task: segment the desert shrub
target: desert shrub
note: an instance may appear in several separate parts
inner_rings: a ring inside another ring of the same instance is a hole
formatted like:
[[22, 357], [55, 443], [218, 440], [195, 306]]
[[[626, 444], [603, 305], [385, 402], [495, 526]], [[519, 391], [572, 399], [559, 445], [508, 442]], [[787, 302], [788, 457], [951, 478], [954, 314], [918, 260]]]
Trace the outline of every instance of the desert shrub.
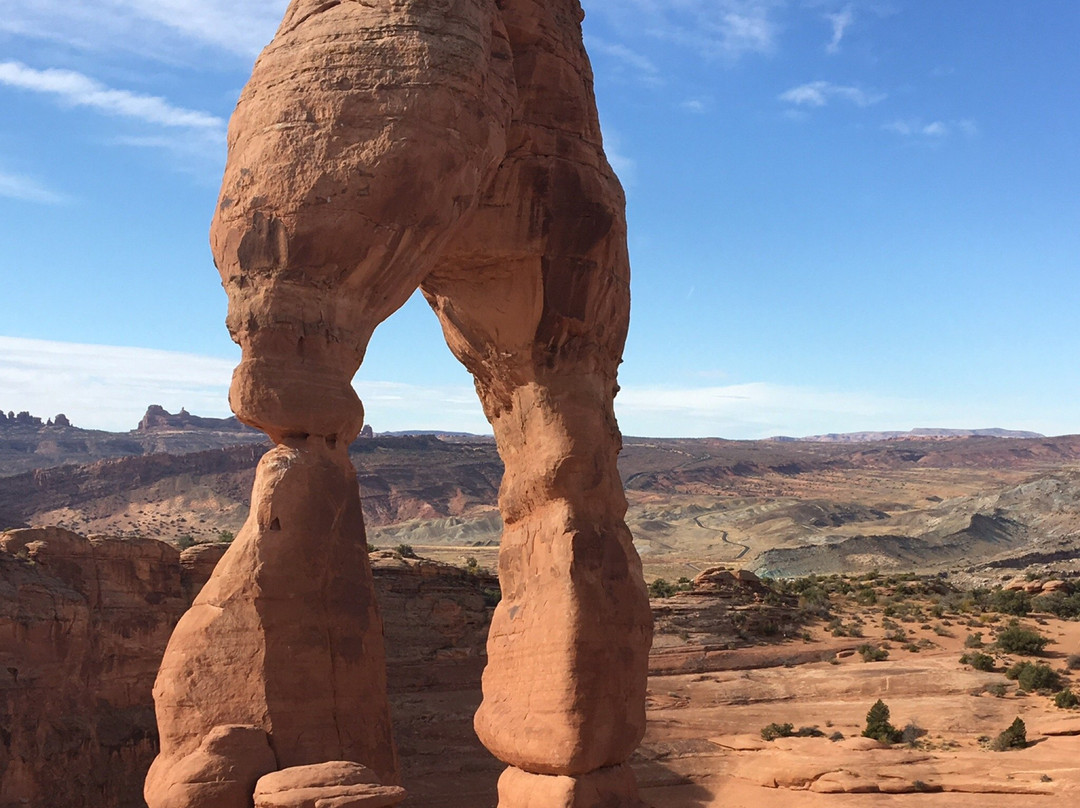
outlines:
[[1080, 654], [1071, 654], [1066, 657], [1066, 670], [1080, 670]]
[[902, 732], [894, 727], [889, 721], [890, 717], [890, 711], [887, 705], [880, 699], [870, 709], [866, 718], [866, 726], [862, 733], [862, 737], [869, 737], [885, 743], [896, 743], [902, 739]]
[[1025, 655], [1036, 655], [1041, 653], [1050, 642], [1049, 638], [1044, 637], [1035, 630], [1025, 628], [1014, 622], [999, 632], [996, 638], [996, 645], [1004, 652]]
[[990, 593], [987, 602], [987, 606], [990, 610], [1020, 617], [1026, 616], [1031, 610], [1033, 600], [1029, 594], [1021, 590], [1014, 590], [996, 589]]
[[783, 737], [790, 737], [795, 734], [793, 724], [789, 723], [774, 723], [769, 724], [761, 729], [760, 733], [763, 740], [770, 741]]
[[662, 578], [657, 578], [649, 584], [648, 589], [651, 598], [667, 598], [672, 596], [676, 590], [674, 585]]
[[964, 644], [966, 648], [982, 648], [984, 645], [982, 632], [972, 632], [966, 638]]
[[813, 585], [802, 590], [799, 594], [798, 606], [804, 611], [810, 614], [820, 617], [828, 617], [831, 615], [829, 598], [827, 590], [821, 586]]
[[834, 731], [831, 735], [828, 736], [830, 741], [835, 742], [839, 741], [844, 740], [844, 736], [842, 732], [838, 731]]
[[855, 599], [858, 604], [862, 606], [869, 606], [876, 605], [877, 601], [877, 592], [871, 587], [864, 587], [857, 590], [855, 594]]
[[416, 559], [418, 557], [411, 545], [403, 543], [396, 546], [395, 550], [398, 555], [404, 558]]
[[219, 542], [230, 543], [234, 541], [235, 537], [235, 533], [231, 531], [222, 529], [217, 531], [218, 540]]
[[993, 657], [987, 654], [979, 652], [973, 652], [962, 655], [959, 660], [961, 664], [969, 665], [976, 670], [990, 672], [995, 670], [995, 661]]
[[801, 727], [794, 733], [796, 737], [824, 737], [825, 733], [816, 726], [807, 726]]
[[945, 626], [938, 624], [933, 626], [933, 631], [936, 635], [944, 637], [950, 637], [950, 638], [954, 636]]
[[490, 607], [492, 608], [498, 605], [501, 600], [501, 588], [484, 588], [482, 591], [482, 595], [485, 607]]
[[1080, 698], [1069, 688], [1065, 688], [1056, 694], [1054, 698], [1054, 702], [1057, 707], [1063, 709], [1071, 709], [1080, 706]]
[[995, 682], [985, 686], [985, 691], [991, 695], [998, 698], [1003, 698], [1007, 693], [1008, 688], [1003, 682]]
[[919, 739], [928, 734], [928, 731], [920, 727], [914, 722], [909, 722], [901, 731], [901, 736], [900, 740], [904, 743], [909, 744], [913, 744]]
[[997, 736], [990, 744], [990, 748], [995, 751], [1006, 751], [1012, 749], [1019, 749], [1027, 747], [1026, 731], [1026, 727], [1022, 719], [1017, 717], [1011, 725]]
[[1027, 692], [1051, 692], [1061, 689], [1062, 683], [1060, 675], [1046, 664], [1034, 664], [1026, 661], [1022, 661], [1011, 667], [1004, 673], [1008, 679], [1016, 680], [1020, 689]]
[[1033, 609], [1053, 614], [1062, 619], [1075, 619], [1080, 618], [1080, 591], [1069, 594], [1059, 591], [1037, 596], [1032, 602]]
[[190, 534], [181, 534], [177, 540], [177, 545], [180, 550], [188, 549], [196, 544], [194, 537]]
[[862, 644], [856, 650], [861, 656], [864, 662], [884, 661], [889, 655], [887, 650], [870, 644]]

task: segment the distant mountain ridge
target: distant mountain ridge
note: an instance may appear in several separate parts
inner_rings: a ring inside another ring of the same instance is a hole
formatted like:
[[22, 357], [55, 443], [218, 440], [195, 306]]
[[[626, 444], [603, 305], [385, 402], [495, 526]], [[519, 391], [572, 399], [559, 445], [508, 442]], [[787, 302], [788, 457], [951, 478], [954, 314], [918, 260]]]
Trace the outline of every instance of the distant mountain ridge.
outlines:
[[766, 439], [771, 441], [784, 442], [792, 441], [807, 442], [863, 443], [918, 438], [937, 438], [946, 439], [953, 438], [986, 437], [1017, 439], [1041, 439], [1047, 437], [1041, 433], [997, 428], [972, 429], [916, 428], [906, 431], [871, 431], [844, 433], [836, 433], [799, 437], [776, 436]]

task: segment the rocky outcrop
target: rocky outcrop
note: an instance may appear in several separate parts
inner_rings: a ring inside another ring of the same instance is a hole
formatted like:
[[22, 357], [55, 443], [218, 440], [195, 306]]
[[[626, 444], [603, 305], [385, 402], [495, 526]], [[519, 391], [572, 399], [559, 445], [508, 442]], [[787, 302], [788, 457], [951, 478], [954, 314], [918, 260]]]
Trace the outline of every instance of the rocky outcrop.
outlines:
[[161, 430], [205, 429], [219, 431], [249, 431], [248, 427], [238, 421], [235, 417], [225, 418], [212, 418], [193, 415], [183, 408], [176, 414], [170, 413], [159, 405], [150, 405], [136, 427], [136, 432], [147, 432]]
[[[0, 533], [0, 808], [30, 805], [72, 808], [142, 808], [143, 779], [158, 747], [151, 690], [169, 635], [225, 551], [225, 545], [197, 545], [182, 552], [154, 540], [87, 539], [65, 530], [43, 528]], [[384, 617], [392, 692], [400, 694], [403, 742], [415, 748], [426, 735], [428, 724], [408, 711], [409, 694], [474, 689], [479, 683], [490, 612], [485, 600], [498, 584], [490, 577], [384, 551], [373, 555], [374, 580]], [[238, 782], [230, 754], [244, 748], [255, 769], [277, 764], [261, 729], [234, 727], [209, 733], [183, 775], [189, 794], [203, 780]], [[245, 799], [250, 800], [256, 777], [242, 780]]]
[[0, 533], [0, 726], [0, 806], [53, 805], [74, 808], [137, 808], [139, 784], [157, 744], [150, 691], [164, 646], [176, 620], [187, 606], [180, 574], [180, 552], [156, 540], [120, 541], [103, 538], [87, 539], [64, 530], [45, 528]]
[[[551, 804], [591, 808], [639, 805], [632, 773], [624, 765], [644, 734], [646, 673], [652, 622], [639, 561], [624, 519], [626, 503], [615, 462], [621, 442], [612, 407], [629, 313], [629, 275], [623, 193], [603, 153], [578, 0], [460, 0], [382, 4], [293, 0], [274, 40], [261, 54], [230, 123], [228, 161], [210, 239], [229, 300], [228, 328], [243, 352], [229, 395], [238, 419], [267, 433], [278, 446], [259, 461], [249, 519], [171, 639], [154, 689], [162, 748], [146, 782], [150, 808], [219, 808], [196, 789], [178, 802], [171, 795], [202, 779], [205, 739], [236, 724], [263, 730], [280, 768], [350, 760], [372, 768], [384, 784], [395, 785], [398, 775], [390, 735], [380, 623], [376, 612], [355, 475], [345, 449], [363, 429], [363, 408], [351, 385], [374, 329], [420, 287], [441, 322], [448, 346], [471, 373], [506, 466], [499, 501], [504, 526], [499, 565], [502, 598], [493, 618], [476, 729], [483, 743], [510, 767], [499, 782], [501, 808], [525, 808], [543, 793]], [[245, 747], [232, 762], [238, 782], [266, 774]]]

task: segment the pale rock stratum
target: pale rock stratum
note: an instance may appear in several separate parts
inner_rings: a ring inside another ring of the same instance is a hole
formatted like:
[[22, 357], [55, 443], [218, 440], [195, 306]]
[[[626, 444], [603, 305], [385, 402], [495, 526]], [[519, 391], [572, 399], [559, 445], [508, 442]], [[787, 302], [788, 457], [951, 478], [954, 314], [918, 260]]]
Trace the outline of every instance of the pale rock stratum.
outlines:
[[[476, 732], [496, 757], [510, 765], [499, 783], [500, 808], [626, 808], [640, 804], [627, 760], [644, 734], [646, 671], [653, 626], [639, 560], [624, 521], [626, 502], [615, 464], [621, 441], [612, 406], [629, 315], [629, 273], [623, 193], [603, 151], [577, 0], [292, 0], [276, 37], [258, 59], [229, 126], [229, 158], [211, 234], [212, 249], [229, 299], [228, 328], [243, 352], [229, 395], [239, 420], [263, 430], [279, 445], [259, 463], [249, 520], [170, 640], [154, 690], [162, 747], [144, 789], [150, 808], [225, 808], [190, 785], [205, 781], [208, 738], [237, 738], [229, 778], [251, 784], [271, 771], [340, 761], [366, 765], [395, 800], [398, 771], [390, 733], [381, 627], [372, 590], [356, 481], [345, 449], [363, 427], [363, 408], [351, 385], [374, 329], [420, 287], [441, 322], [448, 346], [471, 373], [506, 467], [499, 500], [504, 527], [499, 564], [502, 599], [493, 617]], [[232, 745], [218, 742], [213, 754], [229, 756]]]

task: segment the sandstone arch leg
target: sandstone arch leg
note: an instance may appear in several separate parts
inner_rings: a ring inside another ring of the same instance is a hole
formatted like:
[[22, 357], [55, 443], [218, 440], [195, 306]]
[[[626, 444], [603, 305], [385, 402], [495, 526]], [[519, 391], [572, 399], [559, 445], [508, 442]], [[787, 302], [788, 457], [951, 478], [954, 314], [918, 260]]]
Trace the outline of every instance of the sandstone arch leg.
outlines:
[[629, 313], [629, 270], [622, 191], [603, 154], [587, 62], [576, 23], [577, 1], [508, 0], [504, 8], [521, 99], [509, 136], [508, 154], [476, 211], [471, 213], [422, 288], [441, 321], [449, 347], [473, 374], [506, 467], [499, 503], [505, 524], [498, 566], [503, 597], [491, 625], [483, 702], [474, 721], [482, 742], [510, 767], [500, 780], [500, 808], [625, 808], [638, 805], [634, 777], [625, 763], [644, 735], [646, 674], [652, 619], [638, 557], [624, 521], [626, 502], [616, 464], [621, 441], [612, 406]]
[[356, 477], [346, 451], [363, 424], [363, 409], [350, 384], [374, 329], [412, 294], [501, 161], [515, 92], [506, 34], [492, 0], [389, 0], [370, 3], [293, 0], [277, 35], [258, 60], [230, 124], [228, 161], [210, 241], [229, 301], [228, 327], [244, 353], [230, 389], [230, 403], [240, 419], [267, 432], [277, 445], [259, 464], [248, 522], [171, 638], [154, 690], [162, 748], [145, 782], [149, 808], [251, 808], [256, 779], [269, 771], [330, 761], [353, 761], [372, 767], [384, 784], [398, 781], [390, 731], [381, 625], [373, 596]]

